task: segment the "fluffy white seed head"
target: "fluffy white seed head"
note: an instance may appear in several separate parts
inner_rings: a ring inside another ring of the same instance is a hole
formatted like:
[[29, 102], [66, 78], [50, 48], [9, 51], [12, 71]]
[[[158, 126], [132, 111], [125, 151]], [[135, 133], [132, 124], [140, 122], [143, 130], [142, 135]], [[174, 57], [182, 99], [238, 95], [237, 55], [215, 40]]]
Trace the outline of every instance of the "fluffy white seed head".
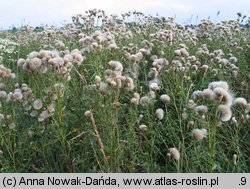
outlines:
[[220, 120], [224, 122], [229, 121], [231, 119], [232, 115], [232, 113], [230, 107], [226, 105], [219, 105], [217, 111], [218, 109], [218, 111], [220, 114]]
[[66, 54], [63, 59], [64, 59], [64, 60], [66, 63], [74, 61], [73, 60], [73, 56], [70, 54]]
[[32, 110], [29, 115], [32, 117], [36, 117], [37, 116], [37, 112], [34, 110]]
[[2, 89], [6, 87], [6, 86], [2, 81], [0, 84], [0, 89]]
[[189, 127], [187, 128], [193, 128], [194, 125], [194, 121], [189, 121], [187, 126]]
[[218, 82], [213, 82], [209, 84], [208, 88], [212, 90], [213, 90], [217, 87], [220, 87], [226, 90], [227, 92], [229, 90], [229, 86], [227, 82], [225, 81], [216, 81]]
[[203, 98], [211, 100], [211, 101], [214, 100], [215, 96], [214, 92], [210, 89], [205, 89], [201, 92], [203, 93]]
[[14, 129], [15, 127], [15, 123], [13, 122], [9, 124], [9, 129]]
[[135, 92], [134, 94], [134, 98], [138, 99], [139, 101], [140, 97], [139, 93]]
[[134, 97], [134, 98], [131, 99], [131, 103], [135, 105], [139, 105], [139, 99], [138, 99]]
[[108, 63], [110, 66], [111, 67], [116, 71], [123, 71], [123, 65], [118, 61], [111, 61]]
[[160, 96], [160, 100], [164, 103], [165, 103], [165, 104], [170, 102], [171, 99], [170, 98], [167, 94], [164, 94]]
[[196, 106], [195, 109], [196, 111], [199, 115], [203, 115], [208, 112], [208, 110], [207, 106], [203, 105], [199, 105], [201, 106]]
[[134, 82], [132, 78], [128, 77], [126, 77], [125, 81], [126, 85], [126, 89], [129, 91], [132, 91], [133, 90], [135, 86], [134, 87]]
[[134, 96], [131, 100], [131, 103], [135, 105], [139, 105], [140, 99], [140, 95], [136, 92], [135, 91]]
[[45, 110], [41, 112], [38, 117], [38, 121], [41, 122], [50, 117], [50, 114], [48, 110]]
[[47, 110], [51, 113], [55, 112], [55, 107], [53, 103], [52, 103], [47, 106]]
[[17, 90], [17, 88], [14, 93], [13, 92], [12, 97], [13, 101], [20, 100], [23, 98], [23, 94], [22, 94], [21, 90]]
[[5, 98], [7, 95], [8, 94], [4, 91], [0, 91], [0, 96], [1, 98]]
[[17, 63], [17, 64], [20, 68], [25, 62], [25, 59], [21, 58], [20, 58]]
[[119, 49], [119, 48], [115, 43], [111, 43], [110, 45], [109, 43], [108, 49], [113, 50]]
[[156, 98], [156, 95], [155, 91], [150, 91], [147, 95], [149, 98], [151, 100]]
[[239, 97], [240, 98], [236, 98], [233, 103], [233, 106], [242, 108], [246, 108], [245, 107], [247, 104], [247, 102], [245, 98]]
[[195, 139], [200, 140], [201, 140], [207, 136], [207, 129], [203, 128], [204, 129], [196, 129], [192, 130], [192, 135]]
[[208, 65], [202, 65], [200, 68], [201, 71], [203, 72], [207, 72], [207, 71], [209, 67]]
[[181, 56], [181, 51], [178, 49], [174, 51], [175, 56]]
[[192, 97], [193, 96], [195, 100], [198, 99], [203, 99], [203, 92], [199, 90], [195, 91], [192, 93]]
[[182, 48], [180, 49], [181, 55], [181, 56], [185, 56], [183, 57], [189, 56], [189, 54], [186, 48]]
[[42, 58], [49, 57], [50, 53], [51, 52], [47, 50], [43, 50], [43, 49], [39, 51], [39, 56]]
[[110, 83], [110, 84], [112, 87], [116, 87], [117, 85], [117, 84], [113, 79]]
[[213, 91], [215, 95], [215, 100], [219, 101], [220, 102], [224, 102], [226, 105], [231, 106], [233, 101], [233, 95], [224, 89], [225, 88], [220, 87], [216, 87]]
[[78, 66], [79, 65], [84, 61], [84, 57], [79, 53], [77, 53], [73, 55], [74, 59], [74, 64], [75, 62]]
[[194, 101], [190, 99], [188, 102], [187, 107], [191, 109], [194, 109], [196, 105], [196, 103]]
[[162, 120], [164, 117], [164, 113], [163, 109], [160, 108], [156, 110], [155, 113], [156, 117], [160, 120]]
[[147, 106], [149, 104], [150, 100], [151, 99], [147, 96], [144, 96], [140, 98], [140, 104], [143, 106]]
[[89, 109], [88, 111], [85, 111], [85, 115], [86, 117], [90, 117], [92, 113]]
[[150, 90], [156, 91], [160, 90], [160, 88], [158, 84], [154, 82], [150, 84]]
[[43, 106], [42, 101], [40, 99], [36, 99], [33, 103], [33, 105], [34, 109], [38, 110], [42, 108]]
[[168, 155], [169, 153], [170, 157], [171, 158], [172, 158], [178, 161], [180, 158], [180, 152], [175, 148], [170, 148], [169, 151]]
[[96, 85], [99, 85], [101, 81], [101, 77], [99, 76], [95, 76], [95, 81]]
[[103, 82], [100, 83], [99, 91], [103, 93], [106, 92], [109, 86], [107, 83]]
[[187, 120], [189, 115], [186, 109], [185, 108], [182, 114], [182, 118], [185, 120]]
[[31, 59], [31, 61], [30, 67], [31, 67], [35, 69], [41, 66], [42, 62], [41, 63], [41, 59], [37, 58], [35, 58]]
[[35, 58], [40, 54], [38, 52], [34, 51], [30, 53], [29, 52], [28, 58], [33, 59], [31, 58]]
[[145, 132], [146, 130], [147, 132], [147, 126], [143, 124], [139, 126], [139, 128], [140, 130]]
[[136, 55], [134, 54], [133, 54], [129, 56], [129, 60], [132, 61], [136, 61], [137, 59]]
[[237, 125], [237, 121], [235, 117], [231, 117], [233, 118], [231, 119], [233, 124], [236, 125]]

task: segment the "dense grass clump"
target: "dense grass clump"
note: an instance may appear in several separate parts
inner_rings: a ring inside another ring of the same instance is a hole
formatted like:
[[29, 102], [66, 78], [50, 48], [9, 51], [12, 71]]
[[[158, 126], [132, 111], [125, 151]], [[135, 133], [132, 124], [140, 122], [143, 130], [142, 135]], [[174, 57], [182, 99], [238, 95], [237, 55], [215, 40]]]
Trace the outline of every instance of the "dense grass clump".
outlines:
[[216, 24], [205, 19], [198, 27], [184, 26], [174, 22], [173, 18], [167, 18], [146, 16], [139, 12], [127, 13], [121, 17], [105, 15], [104, 11], [92, 10], [85, 15], [73, 16], [73, 23], [60, 28], [45, 28], [41, 31], [37, 31], [30, 27], [23, 27], [14, 32], [0, 32], [0, 50], [0, 172], [250, 172], [250, 166], [250, 68], [249, 31], [240, 27], [241, 17]]

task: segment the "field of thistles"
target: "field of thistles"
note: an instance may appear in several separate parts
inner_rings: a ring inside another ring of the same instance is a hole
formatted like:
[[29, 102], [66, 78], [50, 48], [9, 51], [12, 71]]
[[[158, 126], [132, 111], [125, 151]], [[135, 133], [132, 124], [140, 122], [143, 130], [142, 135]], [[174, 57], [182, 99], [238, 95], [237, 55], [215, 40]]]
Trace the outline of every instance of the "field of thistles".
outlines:
[[24, 26], [14, 31], [0, 31], [0, 172], [250, 172], [250, 30], [242, 27], [242, 23], [249, 22], [246, 17], [239, 15], [238, 19], [214, 23], [210, 20], [203, 20], [196, 26], [177, 24], [173, 18], [153, 17], [136, 11], [118, 15], [107, 15], [104, 11], [94, 9], [72, 17], [72, 22], [60, 28], [44, 27], [40, 32], [29, 26]]

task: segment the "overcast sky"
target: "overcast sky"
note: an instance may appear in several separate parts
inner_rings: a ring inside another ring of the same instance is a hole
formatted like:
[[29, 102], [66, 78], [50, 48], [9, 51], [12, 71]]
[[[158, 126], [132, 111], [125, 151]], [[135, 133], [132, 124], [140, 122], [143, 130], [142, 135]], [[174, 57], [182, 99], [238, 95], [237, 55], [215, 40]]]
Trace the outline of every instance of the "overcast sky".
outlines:
[[[198, 21], [205, 18], [211, 17], [211, 19], [217, 21], [237, 18], [236, 13], [241, 12], [250, 17], [250, 0], [0, 0], [0, 28], [7, 28], [13, 25], [18, 26], [25, 24], [35, 25], [48, 24], [60, 25], [64, 20], [69, 21], [71, 20], [71, 16], [85, 11], [92, 8], [97, 8], [106, 10], [106, 12], [118, 14], [130, 10], [140, 10], [147, 14], [156, 15], [157, 12], [162, 16], [176, 16], [176, 22], [183, 23], [187, 21], [193, 16], [193, 23], [195, 23], [198, 14]], [[220, 12], [218, 17], [215, 16], [219, 10]]]

